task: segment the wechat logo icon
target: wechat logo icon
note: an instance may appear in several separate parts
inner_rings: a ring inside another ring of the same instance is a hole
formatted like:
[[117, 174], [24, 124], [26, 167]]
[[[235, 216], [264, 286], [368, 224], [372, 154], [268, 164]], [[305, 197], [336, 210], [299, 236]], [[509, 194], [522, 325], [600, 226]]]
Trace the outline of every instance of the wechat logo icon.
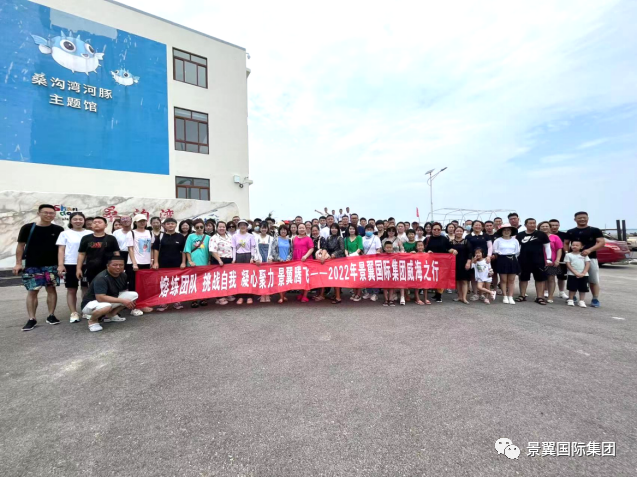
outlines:
[[498, 454], [503, 454], [510, 459], [518, 459], [520, 452], [520, 448], [513, 444], [511, 440], [507, 438], [499, 438], [495, 443], [495, 448]]

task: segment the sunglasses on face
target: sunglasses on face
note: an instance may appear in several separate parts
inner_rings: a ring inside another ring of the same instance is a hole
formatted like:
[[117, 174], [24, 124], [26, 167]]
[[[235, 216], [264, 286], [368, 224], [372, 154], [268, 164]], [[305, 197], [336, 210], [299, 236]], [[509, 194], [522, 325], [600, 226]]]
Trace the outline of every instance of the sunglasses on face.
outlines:
[[202, 226], [195, 226], [195, 230], [201, 230], [205, 228]]

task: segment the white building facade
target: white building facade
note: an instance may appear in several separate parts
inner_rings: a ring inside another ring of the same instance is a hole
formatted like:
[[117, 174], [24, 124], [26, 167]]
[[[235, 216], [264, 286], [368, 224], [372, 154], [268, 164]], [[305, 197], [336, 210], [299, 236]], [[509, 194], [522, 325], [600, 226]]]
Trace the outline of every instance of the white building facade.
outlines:
[[177, 198], [217, 202], [235, 202], [242, 216], [249, 216], [249, 177], [246, 52], [243, 48], [109, 0], [2, 0], [3, 14], [8, 20], [0, 44], [3, 83], [0, 87], [0, 104], [5, 113], [0, 116], [0, 190], [27, 191], [48, 193], [173, 199]]

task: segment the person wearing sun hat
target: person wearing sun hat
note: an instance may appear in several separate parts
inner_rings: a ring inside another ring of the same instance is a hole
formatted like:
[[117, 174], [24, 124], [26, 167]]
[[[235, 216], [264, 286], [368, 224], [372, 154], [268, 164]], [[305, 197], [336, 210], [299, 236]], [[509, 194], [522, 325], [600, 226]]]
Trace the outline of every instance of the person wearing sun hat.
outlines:
[[[260, 262], [257, 253], [257, 247], [254, 235], [248, 232], [248, 222], [244, 219], [240, 219], [237, 224], [239, 231], [235, 233], [232, 237], [233, 263], [249, 263]], [[236, 303], [238, 305], [242, 305], [245, 298], [247, 304], [252, 304], [253, 300], [252, 295], [242, 293]]]
[[507, 304], [514, 305], [515, 301], [513, 297], [516, 276], [520, 273], [520, 268], [517, 257], [520, 255], [520, 245], [515, 236], [517, 229], [509, 223], [506, 223], [493, 234], [496, 238], [493, 247], [493, 254], [497, 256], [496, 267], [496, 271], [501, 277], [500, 283], [503, 294], [503, 303]]
[[[136, 285], [136, 272], [139, 270], [150, 269], [152, 261], [152, 254], [151, 250], [153, 239], [152, 232], [146, 229], [148, 219], [146, 215], [142, 214], [138, 214], [133, 217], [133, 228], [127, 242], [128, 252], [128, 266], [126, 270], [128, 279], [129, 290], [135, 291]], [[130, 315], [139, 316], [153, 311], [149, 306], [141, 309], [134, 308]]]

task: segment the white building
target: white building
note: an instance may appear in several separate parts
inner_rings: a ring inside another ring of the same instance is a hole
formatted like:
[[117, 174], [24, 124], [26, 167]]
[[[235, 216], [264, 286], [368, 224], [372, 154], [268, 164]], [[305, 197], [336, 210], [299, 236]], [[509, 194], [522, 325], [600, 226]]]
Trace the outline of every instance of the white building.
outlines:
[[5, 6], [3, 15], [7, 20], [0, 43], [1, 74], [8, 79], [0, 87], [0, 100], [4, 113], [0, 128], [0, 190], [12, 190], [151, 198], [185, 198], [236, 203], [242, 216], [249, 216], [247, 98], [246, 50], [241, 47], [110, 0], [16, 0], [15, 11]]

